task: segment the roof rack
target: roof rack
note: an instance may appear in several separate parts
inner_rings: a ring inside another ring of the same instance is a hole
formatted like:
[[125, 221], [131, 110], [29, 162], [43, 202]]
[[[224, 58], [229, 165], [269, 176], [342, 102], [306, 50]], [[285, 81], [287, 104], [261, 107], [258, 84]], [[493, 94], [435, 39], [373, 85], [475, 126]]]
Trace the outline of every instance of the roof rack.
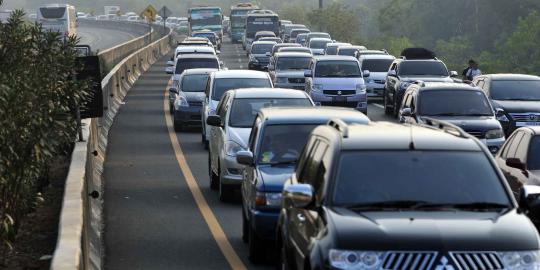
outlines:
[[349, 131], [347, 123], [346, 124], [343, 120], [336, 118], [334, 118], [330, 120], [329, 119], [328, 126], [334, 127], [333, 128], [342, 133], [342, 137], [344, 138], [348, 138]]
[[470, 138], [471, 136], [458, 126], [452, 124], [445, 121], [438, 120], [433, 118], [425, 117], [426, 118], [422, 118], [422, 119], [424, 123], [422, 126], [439, 129], [449, 134], [450, 134], [463, 138]]

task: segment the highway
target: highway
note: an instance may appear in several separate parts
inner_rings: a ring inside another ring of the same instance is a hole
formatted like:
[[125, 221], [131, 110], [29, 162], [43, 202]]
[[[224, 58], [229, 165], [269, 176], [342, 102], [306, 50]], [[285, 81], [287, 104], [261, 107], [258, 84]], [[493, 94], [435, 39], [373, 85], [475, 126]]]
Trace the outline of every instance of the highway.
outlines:
[[89, 45], [93, 51], [99, 50], [101, 51], [110, 48], [128, 41], [141, 35], [137, 33], [131, 33], [117, 30], [100, 28], [88, 27], [80, 27], [77, 29], [80, 40], [80, 44]]
[[[210, 189], [207, 165], [208, 156], [201, 143], [199, 128], [175, 134], [165, 101], [169, 75], [164, 72], [167, 56], [162, 59], [140, 78], [125, 99], [109, 135], [109, 146], [104, 171], [105, 195], [105, 269], [273, 269], [270, 253], [266, 264], [254, 265], [249, 262], [247, 246], [241, 240], [241, 206], [239, 198], [236, 203], [220, 203], [216, 192]], [[229, 69], [246, 69], [248, 60], [240, 45], [233, 45], [227, 41], [223, 44], [220, 58]], [[386, 117], [381, 106], [377, 104], [369, 104], [368, 116], [373, 120], [391, 120]]]

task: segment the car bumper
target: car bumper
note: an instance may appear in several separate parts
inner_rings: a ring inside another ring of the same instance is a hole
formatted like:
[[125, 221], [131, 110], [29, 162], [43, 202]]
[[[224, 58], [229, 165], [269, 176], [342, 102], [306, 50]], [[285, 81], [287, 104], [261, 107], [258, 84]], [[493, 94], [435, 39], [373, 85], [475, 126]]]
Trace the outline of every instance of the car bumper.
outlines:
[[226, 185], [240, 186], [243, 178], [242, 175], [244, 167], [236, 161], [236, 157], [226, 155], [221, 158], [220, 166], [221, 168], [221, 182]]
[[202, 107], [198, 106], [192, 106], [190, 107], [181, 107], [175, 108], [174, 120], [176, 124], [187, 125], [200, 126], [201, 124], [201, 111]]
[[367, 85], [366, 83], [367, 90], [366, 90], [368, 98], [369, 97], [382, 97], [384, 92], [385, 85], [383, 84], [372, 83], [368, 83]]
[[275, 87], [280, 88], [294, 89], [301, 90], [305, 90], [305, 83], [275, 83]]
[[367, 94], [362, 94], [347, 96], [340, 96], [328, 95], [321, 93], [311, 91], [311, 96], [314, 102], [322, 106], [335, 106], [352, 108], [356, 109], [361, 112], [367, 114]]
[[258, 236], [263, 239], [269, 241], [273, 241], [275, 238], [275, 229], [279, 216], [279, 212], [274, 212], [255, 210], [251, 210], [251, 217], [250, 222], [252, 227]]

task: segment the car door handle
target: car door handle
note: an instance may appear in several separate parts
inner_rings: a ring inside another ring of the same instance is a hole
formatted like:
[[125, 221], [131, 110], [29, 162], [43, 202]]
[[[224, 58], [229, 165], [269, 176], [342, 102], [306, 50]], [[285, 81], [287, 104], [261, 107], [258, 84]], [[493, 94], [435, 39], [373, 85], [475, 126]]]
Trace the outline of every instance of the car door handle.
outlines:
[[300, 223], [301, 221], [301, 223], [305, 222], [306, 219], [304, 214], [300, 213], [301, 214], [297, 214], [297, 217]]

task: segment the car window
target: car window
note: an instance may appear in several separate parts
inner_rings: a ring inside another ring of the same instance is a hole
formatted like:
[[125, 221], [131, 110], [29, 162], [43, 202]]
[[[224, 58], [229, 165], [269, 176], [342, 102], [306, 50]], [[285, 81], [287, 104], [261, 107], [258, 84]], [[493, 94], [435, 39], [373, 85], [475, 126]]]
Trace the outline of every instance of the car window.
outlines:
[[266, 54], [267, 52], [271, 52], [272, 48], [273, 48], [274, 44], [254, 44], [251, 50], [252, 55], [253, 54]]
[[317, 65], [315, 71], [315, 77], [361, 77], [361, 73], [357, 61], [348, 61], [332, 60], [330, 61], [321, 61], [317, 62]]
[[527, 166], [528, 170], [540, 170], [540, 136], [534, 136], [530, 142], [528, 156], [527, 162]]
[[340, 48], [338, 51], [338, 55], [351, 56], [355, 56], [355, 53], [359, 50], [355, 48]]
[[175, 73], [176, 74], [182, 74], [186, 69], [207, 68], [215, 69], [219, 69], [219, 63], [217, 59], [213, 58], [187, 58], [185, 59], [178, 59], [176, 66]]
[[308, 98], [238, 98], [233, 101], [232, 108], [229, 118], [229, 125], [232, 127], [236, 127], [243, 128], [252, 127], [254, 120], [260, 109], [272, 107], [306, 107], [312, 105]]
[[390, 66], [393, 61], [392, 59], [366, 59], [362, 61], [362, 70], [368, 70], [371, 72], [388, 72]]
[[540, 101], [540, 80], [533, 80], [523, 81], [513, 80], [505, 81], [499, 80], [495, 80], [491, 82], [490, 94], [491, 98], [495, 100], [519, 100], [536, 101]]
[[318, 125], [311, 124], [307, 125], [293, 124], [281, 124], [279, 125], [269, 125], [265, 127], [262, 141], [261, 142], [261, 150], [257, 159], [259, 164], [273, 164], [287, 162], [294, 162], [299, 159], [300, 154], [308, 139], [311, 132]]
[[311, 59], [310, 57], [279, 57], [277, 60], [276, 69], [281, 71], [286, 70], [303, 70], [308, 68], [310, 63]]
[[456, 204], [479, 203], [492, 203], [510, 205], [510, 200], [495, 169], [483, 152], [457, 151], [351, 151], [343, 153], [340, 159], [332, 199], [334, 205], [347, 206], [368, 204], [392, 201], [420, 201], [429, 204]]
[[418, 113], [422, 115], [427, 116], [493, 116], [493, 110], [491, 109], [490, 102], [482, 91], [478, 91], [449, 89], [447, 90], [426, 90], [420, 92]]
[[449, 72], [443, 63], [438, 61], [403, 61], [399, 68], [399, 75], [404, 76], [449, 76]]
[[182, 77], [182, 79], [181, 88], [183, 92], [203, 92], [205, 89], [209, 75], [207, 74], [195, 74], [191, 75], [186, 75]]
[[218, 79], [214, 79], [214, 87], [212, 93], [212, 100], [220, 100], [222, 96], [226, 91], [234, 89], [251, 88], [271, 88], [272, 86], [270, 80], [267, 78], [262, 79], [262, 78], [222, 78]]

